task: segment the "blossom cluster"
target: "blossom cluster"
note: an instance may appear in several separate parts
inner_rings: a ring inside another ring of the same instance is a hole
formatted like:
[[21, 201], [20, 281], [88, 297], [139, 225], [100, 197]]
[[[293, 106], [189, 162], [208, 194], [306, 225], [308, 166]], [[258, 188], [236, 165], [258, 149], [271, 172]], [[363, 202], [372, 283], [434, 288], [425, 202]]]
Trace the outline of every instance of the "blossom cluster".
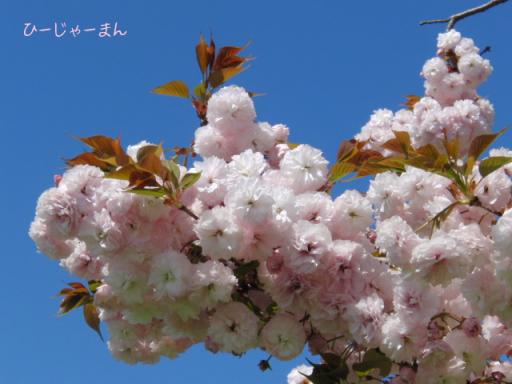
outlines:
[[[162, 355], [173, 358], [198, 342], [213, 352], [221, 351], [240, 355], [252, 348], [261, 348], [282, 361], [297, 357], [307, 344], [313, 354], [331, 353], [346, 357], [350, 369], [348, 382], [358, 382], [353, 367], [369, 349], [377, 349], [392, 361], [395, 383], [465, 383], [467, 379], [496, 376], [512, 380], [510, 363], [500, 363], [500, 356], [512, 350], [512, 277], [511, 273], [512, 225], [512, 166], [506, 165], [482, 178], [475, 163], [471, 176], [476, 190], [471, 204], [458, 204], [450, 178], [409, 166], [403, 173], [381, 172], [371, 182], [366, 194], [350, 189], [333, 199], [330, 194], [328, 163], [321, 151], [308, 145], [288, 146], [288, 127], [257, 121], [253, 100], [243, 88], [228, 85], [213, 95], [208, 102], [207, 124], [196, 130], [194, 149], [203, 159], [194, 163], [194, 170], [202, 172], [199, 179], [180, 199], [192, 215], [157, 198], [124, 192], [128, 182], [104, 178], [101, 169], [84, 164], [68, 169], [55, 185], [40, 196], [30, 234], [41, 252], [60, 261], [61, 266], [83, 279], [102, 281], [93, 299], [110, 334], [109, 347], [114, 356], [129, 363], [155, 363]], [[452, 30], [438, 36], [438, 55], [426, 62], [421, 73], [425, 80], [425, 95], [408, 110], [377, 110], [355, 138], [367, 148], [387, 155], [393, 151], [382, 146], [398, 131], [407, 132], [415, 149], [429, 143], [441, 149], [446, 141], [458, 141], [463, 162], [474, 138], [491, 131], [495, 112], [489, 101], [477, 95], [476, 89], [493, 70], [488, 60], [483, 59], [473, 41]], [[303, 383], [313, 369], [304, 367], [289, 374], [288, 383]], [[436, 228], [424, 224], [444, 211], [448, 213]], [[134, 158], [147, 142], [128, 147], [127, 153]], [[491, 156], [512, 156], [512, 151], [502, 148], [491, 151]]]

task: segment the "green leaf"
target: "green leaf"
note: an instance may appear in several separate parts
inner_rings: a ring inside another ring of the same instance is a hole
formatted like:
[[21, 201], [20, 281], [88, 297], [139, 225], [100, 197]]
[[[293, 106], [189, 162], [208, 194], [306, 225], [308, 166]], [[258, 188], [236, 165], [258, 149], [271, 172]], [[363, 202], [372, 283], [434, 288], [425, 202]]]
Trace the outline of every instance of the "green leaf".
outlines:
[[129, 184], [126, 190], [156, 189], [162, 187], [157, 181], [154, 175], [150, 172], [143, 170], [137, 170], [137, 171], [130, 173]]
[[61, 296], [67, 296], [74, 290], [70, 288], [65, 288], [61, 290], [58, 295]]
[[313, 366], [313, 372], [309, 375], [303, 375], [314, 384], [338, 384], [346, 380], [349, 370], [345, 360], [338, 356], [333, 354], [322, 354], [322, 359], [326, 362], [321, 364], [315, 364], [308, 360], [306, 361]]
[[125, 152], [121, 146], [120, 140], [101, 135], [86, 137], [78, 139], [90, 147], [94, 150], [94, 155], [100, 159], [112, 165], [116, 166], [120, 166], [128, 164], [130, 162], [130, 158]]
[[347, 140], [342, 142], [339, 147], [337, 154], [337, 160], [338, 162], [347, 160], [348, 159], [352, 156], [357, 149], [356, 142], [354, 139], [350, 139], [352, 140]]
[[153, 144], [148, 144], [138, 149], [136, 156], [137, 162], [141, 162], [143, 159], [149, 155], [153, 155], [159, 158], [162, 156], [163, 152], [163, 148], [161, 144], [157, 145]]
[[213, 64], [213, 70], [216, 71], [234, 67], [242, 67], [244, 63], [251, 59], [248, 57], [242, 57], [237, 55], [249, 45], [247, 44], [241, 47], [229, 46], [221, 47]]
[[162, 162], [166, 168], [170, 171], [171, 182], [176, 189], [179, 187], [179, 182], [181, 175], [180, 169], [176, 162], [172, 160], [167, 160]]
[[405, 102], [400, 105], [406, 106], [408, 110], [412, 110], [414, 109], [414, 105], [419, 102], [420, 99], [421, 101], [421, 97], [419, 96], [410, 94], [412, 95], [406, 95], [406, 102]]
[[435, 152], [426, 152], [423, 154], [419, 154], [417, 153], [411, 154], [411, 158], [407, 159], [406, 164], [426, 171], [436, 173], [441, 175], [447, 177], [446, 172], [446, 167], [449, 163], [448, 155], [444, 154], [440, 154]]
[[73, 288], [74, 293], [87, 293], [87, 289], [82, 283], [78, 282], [70, 282], [66, 284]]
[[106, 178], [122, 180], [129, 180], [132, 173], [137, 171], [138, 170], [136, 166], [132, 164], [130, 164], [121, 167], [115, 170], [110, 172], [106, 172], [104, 176]]
[[336, 367], [340, 365], [343, 360], [342, 359], [339, 355], [332, 353], [322, 353], [321, 355], [322, 359], [328, 366], [332, 367]]
[[166, 195], [167, 193], [165, 189], [163, 188], [156, 188], [154, 189], [131, 189], [125, 190], [128, 192], [143, 196], [156, 197], [162, 197]]
[[498, 156], [494, 157], [490, 157], [485, 159], [480, 162], [479, 167], [479, 171], [483, 178], [495, 171], [501, 167], [512, 162], [512, 157]]
[[216, 70], [212, 72], [208, 80], [212, 88], [216, 88], [235, 76], [247, 69], [240, 65], [239, 66], [229, 67]]
[[196, 47], [196, 56], [198, 64], [200, 70], [203, 74], [207, 72], [206, 71], [208, 66], [208, 46], [205, 41], [203, 35], [200, 35], [200, 40]]
[[150, 153], [145, 156], [139, 160], [137, 165], [140, 169], [148, 172], [154, 175], [160, 176], [163, 180], [167, 174], [167, 170], [162, 164], [162, 160], [158, 157]]
[[352, 172], [354, 172], [356, 168], [354, 165], [346, 162], [336, 162], [332, 167], [329, 174], [329, 181], [333, 183], [341, 179]]
[[103, 337], [101, 332], [100, 325], [99, 313], [97, 309], [93, 304], [89, 303], [85, 305], [84, 304], [83, 311], [84, 318], [88, 326], [96, 332], [97, 332], [102, 341], [104, 341]]
[[[414, 160], [421, 164], [422, 164], [422, 169], [427, 169], [437, 162], [440, 154], [436, 147], [431, 144], [426, 145], [419, 148], [414, 151]], [[446, 157], [448, 156], [442, 155]]]
[[89, 290], [93, 293], [95, 293], [99, 287], [103, 284], [101, 280], [89, 280], [88, 282]]
[[352, 367], [357, 374], [361, 376], [366, 376], [371, 370], [375, 369], [379, 369], [380, 375], [382, 377], [388, 376], [391, 370], [392, 365], [392, 361], [385, 355], [377, 349], [371, 349], [366, 352], [363, 359], [362, 363], [354, 363]]
[[182, 180], [181, 181], [181, 188], [184, 189], [188, 188], [195, 184], [199, 179], [201, 176], [201, 172], [190, 172], [186, 174], [185, 174]]
[[411, 141], [409, 133], [406, 131], [393, 131], [393, 132], [395, 136], [399, 141], [401, 143], [406, 147], [409, 148], [411, 145]]
[[243, 279], [243, 277], [252, 271], [255, 271], [259, 266], [259, 261], [255, 260], [254, 260], [247, 263], [245, 263], [239, 266], [233, 270], [234, 274], [239, 280]]
[[228, 80], [242, 72], [246, 70], [248, 68], [246, 68], [241, 65], [238, 65], [240, 66], [224, 68], [222, 69], [223, 81], [224, 82], [228, 81]]
[[382, 147], [399, 153], [403, 153], [407, 157], [409, 152], [411, 149], [411, 142], [410, 137], [408, 132], [402, 131], [393, 131], [395, 138], [389, 140], [382, 145]]
[[269, 316], [273, 316], [274, 315], [278, 312], [279, 308], [277, 304], [276, 303], [272, 301], [272, 303], [268, 305], [265, 311]]
[[96, 135], [94, 136], [79, 138], [80, 142], [81, 141], [99, 153], [105, 153], [110, 154], [114, 152], [114, 147], [121, 145], [118, 139], [114, 139], [103, 135]]
[[496, 133], [480, 135], [474, 138], [470, 145], [470, 148], [468, 152], [468, 157], [472, 156], [477, 160], [487, 148], [500, 136], [509, 128], [505, 128]]
[[296, 148], [302, 144], [296, 143], [288, 142], [286, 143], [288, 147], [292, 150]]
[[92, 299], [89, 293], [84, 293], [74, 294], [72, 293], [65, 296], [60, 305], [59, 314], [64, 314], [69, 312], [79, 307]]
[[222, 70], [217, 70], [213, 72], [209, 75], [208, 82], [210, 84], [212, 88], [216, 88], [221, 85], [222, 85], [224, 81], [223, 77]]
[[418, 232], [422, 230], [429, 225], [432, 224], [431, 233], [431, 237], [435, 228], [439, 228], [443, 221], [445, 221], [449, 216], [455, 207], [459, 206], [461, 203], [460, 201], [456, 201], [445, 207], [445, 208], [423, 224], [414, 231]]
[[473, 156], [469, 156], [466, 163], [464, 172], [466, 177], [469, 177], [471, 174], [473, 170], [476, 160]]
[[187, 85], [183, 81], [179, 80], [175, 80], [165, 84], [153, 89], [153, 92], [159, 94], [178, 97], [187, 98], [189, 97], [189, 90]]
[[437, 173], [440, 174], [448, 178], [454, 182], [459, 187], [462, 192], [466, 193], [467, 191], [467, 187], [466, 182], [464, 178], [464, 175], [462, 174], [456, 169], [451, 166], [448, 166], [444, 171], [444, 173], [442, 172]]
[[256, 97], [263, 96], [267, 95], [265, 93], [250, 91], [247, 92], [251, 98]]
[[357, 176], [365, 176], [372, 175], [388, 171], [391, 171], [400, 174], [405, 171], [405, 159], [400, 157], [377, 158], [371, 158], [367, 161], [362, 164], [358, 169]]
[[206, 90], [205, 85], [204, 83], [199, 83], [194, 89], [194, 93], [198, 98], [202, 100], [206, 94]]
[[445, 140], [443, 144], [446, 151], [446, 153], [450, 159], [455, 160], [459, 158], [460, 158], [460, 142], [459, 138], [455, 138], [451, 140]]
[[115, 167], [101, 159], [99, 159], [94, 153], [86, 152], [71, 159], [66, 160], [66, 164], [69, 166], [84, 165], [88, 165], [95, 166], [106, 172], [113, 170]]

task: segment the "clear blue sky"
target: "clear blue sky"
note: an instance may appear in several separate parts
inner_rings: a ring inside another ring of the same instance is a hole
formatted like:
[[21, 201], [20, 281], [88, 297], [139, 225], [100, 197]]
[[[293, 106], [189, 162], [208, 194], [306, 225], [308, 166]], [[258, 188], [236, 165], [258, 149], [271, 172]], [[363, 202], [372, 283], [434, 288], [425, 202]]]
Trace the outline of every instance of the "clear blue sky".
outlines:
[[[63, 171], [63, 160], [79, 152], [83, 147], [72, 137], [102, 134], [122, 137], [123, 143], [134, 143], [143, 139], [173, 145], [188, 145], [198, 121], [186, 101], [149, 93], [153, 87], [174, 79], [183, 79], [192, 84], [199, 80], [193, 48], [201, 32], [207, 34], [212, 30], [219, 45], [235, 45], [253, 41], [248, 51], [256, 57], [251, 69], [237, 78], [237, 83], [251, 90], [267, 93], [255, 100], [260, 121], [284, 122], [292, 128], [291, 141], [319, 146], [332, 161], [339, 141], [351, 137], [367, 120], [372, 110], [382, 107], [398, 109], [406, 94], [422, 94], [422, 82], [418, 75], [424, 60], [434, 53], [435, 37], [441, 26], [418, 27], [420, 19], [441, 17], [483, 1], [430, 0], [360, 1], [216, 1], [196, 0], [192, 1], [36, 0], [0, 0], [0, 41], [2, 46], [0, 98], [0, 131], [3, 138], [1, 175], [2, 261], [0, 328], [0, 384], [107, 383], [221, 383], [225, 384], [284, 383], [286, 373], [303, 358], [287, 363], [274, 362], [272, 371], [261, 374], [256, 365], [264, 355], [256, 351], [240, 359], [225, 354], [211, 355], [198, 346], [174, 361], [166, 360], [155, 366], [128, 366], [114, 360], [103, 343], [83, 323], [79, 312], [60, 318], [56, 316], [59, 301], [52, 296], [67, 282], [73, 279], [54, 262], [37, 253], [27, 234], [38, 194], [52, 185], [53, 175]], [[480, 47], [491, 45], [492, 51], [489, 55], [496, 72], [479, 92], [494, 101], [497, 111], [496, 129], [512, 123], [510, 100], [512, 57], [511, 34], [512, 4], [507, 4], [461, 23], [458, 28], [475, 39]], [[23, 36], [24, 22], [53, 26], [54, 22], [88, 26], [117, 21], [128, 33], [127, 37], [102, 40], [85, 32], [75, 39], [69, 36], [58, 39], [49, 34], [27, 38]], [[499, 141], [510, 145], [512, 136], [509, 132]]]

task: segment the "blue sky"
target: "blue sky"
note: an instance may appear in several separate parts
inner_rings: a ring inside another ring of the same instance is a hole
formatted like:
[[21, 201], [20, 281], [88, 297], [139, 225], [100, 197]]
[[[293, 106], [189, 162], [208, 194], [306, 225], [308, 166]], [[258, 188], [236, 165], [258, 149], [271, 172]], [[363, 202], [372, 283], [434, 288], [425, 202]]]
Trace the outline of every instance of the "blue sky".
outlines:
[[[198, 123], [190, 106], [185, 101], [149, 93], [153, 87], [174, 79], [195, 83], [199, 81], [193, 49], [200, 33], [208, 34], [212, 30], [219, 45], [236, 45], [253, 42], [247, 51], [256, 57], [251, 69], [236, 79], [237, 84], [266, 95], [255, 99], [260, 120], [290, 125], [292, 142], [311, 144], [322, 149], [330, 160], [334, 158], [339, 142], [354, 135], [367, 120], [373, 110], [382, 107], [398, 109], [406, 94], [422, 94], [422, 82], [418, 74], [425, 59], [433, 56], [436, 36], [443, 26], [418, 26], [418, 20], [447, 16], [461, 9], [461, 1], [434, 0], [356, 1], [317, 0], [313, 1], [162, 1], [0, 0], [0, 41], [2, 45], [0, 101], [0, 132], [4, 139], [1, 196], [3, 259], [0, 323], [0, 383], [20, 384], [87, 383], [221, 383], [226, 384], [283, 383], [290, 368], [302, 362], [302, 357], [287, 363], [274, 362], [272, 371], [261, 374], [256, 365], [265, 355], [257, 351], [241, 359], [223, 354], [211, 355], [198, 345], [174, 361], [166, 360], [155, 366], [128, 366], [114, 360], [103, 343], [83, 323], [79, 312], [60, 318], [56, 316], [59, 301], [53, 296], [66, 282], [75, 280], [53, 262], [37, 252], [27, 233], [38, 195], [52, 184], [53, 175], [63, 171], [63, 160], [81, 152], [82, 146], [73, 137], [97, 134], [120, 136], [125, 144], [146, 139], [171, 146], [188, 144]], [[496, 71], [479, 93], [492, 100], [497, 110], [496, 129], [512, 124], [510, 101], [512, 54], [510, 43], [510, 22], [512, 4], [506, 4], [487, 13], [459, 23], [459, 29], [476, 40], [480, 47], [493, 46], [489, 55]], [[90, 26], [116, 22], [129, 33], [124, 37], [101, 39], [93, 33], [57, 38], [50, 33], [24, 37], [23, 28], [26, 21], [42, 27], [65, 22], [68, 28], [73, 25]], [[500, 144], [510, 146], [511, 132], [500, 138]], [[483, 1], [468, 1], [463, 6], [477, 5]], [[364, 181], [350, 186], [364, 189]]]

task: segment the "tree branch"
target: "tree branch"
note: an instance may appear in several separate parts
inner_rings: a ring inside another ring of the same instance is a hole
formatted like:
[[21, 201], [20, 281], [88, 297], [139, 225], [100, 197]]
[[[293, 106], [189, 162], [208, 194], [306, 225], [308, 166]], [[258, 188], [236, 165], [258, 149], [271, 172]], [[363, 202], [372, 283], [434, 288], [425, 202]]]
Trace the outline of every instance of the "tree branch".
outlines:
[[179, 208], [179, 209], [187, 214], [194, 219], [197, 220], [199, 219], [199, 217], [193, 213], [190, 209], [183, 205], [182, 204]]
[[442, 19], [437, 19], [421, 21], [420, 25], [434, 24], [439, 23], [448, 23], [447, 30], [453, 29], [456, 23], [461, 20], [470, 16], [487, 11], [487, 10], [501, 4], [505, 3], [509, 0], [492, 0], [487, 3], [464, 11], [453, 15], [448, 18]]

